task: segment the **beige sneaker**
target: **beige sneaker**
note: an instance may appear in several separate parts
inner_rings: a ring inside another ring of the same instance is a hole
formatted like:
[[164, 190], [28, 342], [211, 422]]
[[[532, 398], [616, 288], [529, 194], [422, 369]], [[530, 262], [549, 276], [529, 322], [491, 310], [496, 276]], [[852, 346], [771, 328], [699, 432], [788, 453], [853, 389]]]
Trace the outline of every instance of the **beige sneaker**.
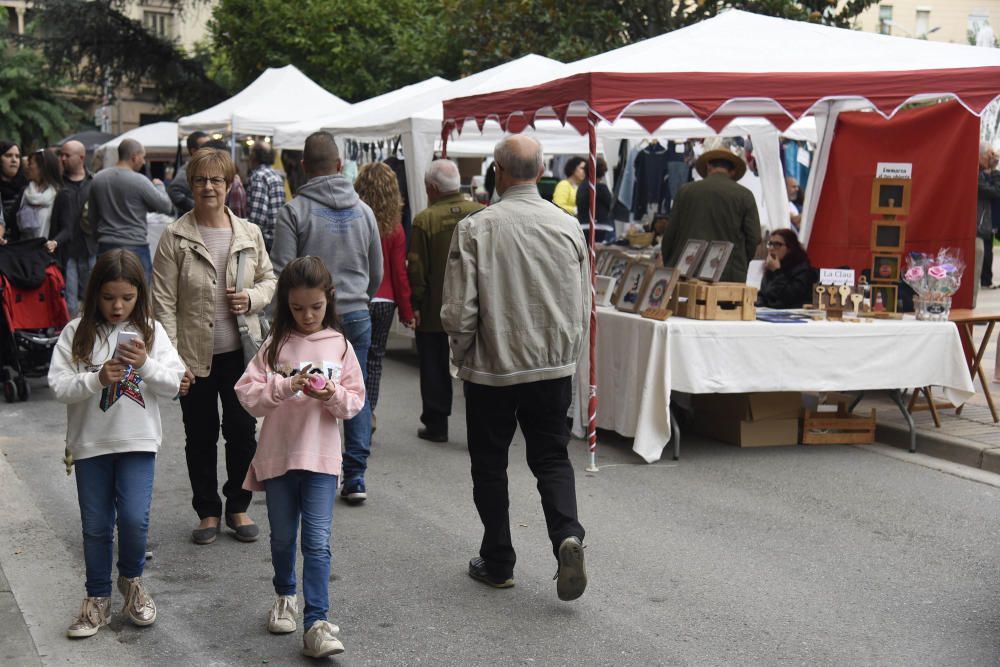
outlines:
[[71, 638], [83, 638], [92, 636], [97, 633], [100, 627], [108, 624], [110, 615], [110, 597], [87, 597], [83, 601], [79, 615], [67, 630], [67, 636]]
[[157, 613], [155, 604], [145, 587], [141, 577], [129, 578], [120, 575], [117, 581], [118, 589], [126, 600], [122, 610], [136, 626], [148, 626], [154, 623]]
[[292, 632], [296, 630], [296, 622], [297, 604], [295, 595], [287, 595], [285, 596], [278, 596], [270, 611], [268, 621], [268, 631], [275, 634], [283, 634]]
[[316, 621], [305, 633], [303, 637], [303, 647], [302, 654], [308, 657], [321, 658], [336, 655], [344, 652], [344, 646], [336, 636], [340, 629], [327, 621]]

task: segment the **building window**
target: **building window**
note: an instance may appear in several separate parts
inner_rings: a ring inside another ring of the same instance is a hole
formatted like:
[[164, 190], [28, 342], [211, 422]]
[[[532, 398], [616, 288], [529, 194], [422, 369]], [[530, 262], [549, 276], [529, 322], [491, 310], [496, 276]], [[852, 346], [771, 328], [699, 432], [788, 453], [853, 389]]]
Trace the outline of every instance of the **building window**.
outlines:
[[143, 24], [147, 31], [160, 37], [166, 39], [172, 39], [173, 35], [173, 16], [169, 13], [150, 11], [143, 11]]
[[892, 5], [879, 5], [879, 18], [878, 33], [886, 35], [890, 35], [892, 26]]
[[926, 37], [930, 28], [930, 10], [922, 9], [917, 9], [914, 35], [919, 38], [923, 38]]

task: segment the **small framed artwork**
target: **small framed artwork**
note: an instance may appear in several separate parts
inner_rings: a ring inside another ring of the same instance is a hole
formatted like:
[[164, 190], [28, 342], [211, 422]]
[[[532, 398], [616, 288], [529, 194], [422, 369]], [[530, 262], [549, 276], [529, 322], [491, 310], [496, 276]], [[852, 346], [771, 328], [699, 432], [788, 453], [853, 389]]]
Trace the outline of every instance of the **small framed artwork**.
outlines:
[[875, 178], [873, 182], [871, 201], [871, 213], [885, 215], [908, 215], [910, 206], [910, 199], [911, 179], [905, 179]]
[[617, 280], [609, 276], [598, 275], [596, 278], [596, 302], [598, 306], [607, 306], [611, 304], [611, 298], [614, 292]]
[[622, 276], [625, 272], [632, 260], [629, 256], [623, 253], [615, 253], [606, 261], [604, 275], [620, 280]]
[[886, 285], [871, 283], [870, 290], [871, 312], [875, 313], [896, 312], [897, 308], [897, 285]]
[[604, 275], [608, 261], [617, 252], [610, 248], [600, 247], [596, 250], [595, 271], [598, 275]]
[[873, 261], [871, 275], [873, 281], [886, 281], [899, 282], [900, 272], [901, 255], [877, 254], [873, 256]]
[[645, 262], [632, 262], [621, 279], [615, 295], [614, 304], [617, 309], [625, 312], [634, 313], [638, 311], [640, 299], [648, 278], [653, 269], [651, 265]]
[[709, 282], [719, 282], [724, 271], [727, 265], [734, 246], [733, 242], [725, 241], [713, 241], [709, 244], [704, 258], [699, 269], [696, 274], [697, 279]]
[[679, 273], [679, 277], [687, 279], [693, 277], [699, 266], [708, 248], [708, 241], [692, 239], [687, 241], [681, 254], [676, 267]]
[[872, 222], [872, 230], [871, 249], [873, 253], [902, 253], [905, 245], [905, 222], [893, 220], [877, 220]]
[[648, 309], [661, 309], [667, 307], [677, 282], [679, 274], [676, 268], [659, 267], [654, 269], [649, 278], [638, 307], [639, 313]]

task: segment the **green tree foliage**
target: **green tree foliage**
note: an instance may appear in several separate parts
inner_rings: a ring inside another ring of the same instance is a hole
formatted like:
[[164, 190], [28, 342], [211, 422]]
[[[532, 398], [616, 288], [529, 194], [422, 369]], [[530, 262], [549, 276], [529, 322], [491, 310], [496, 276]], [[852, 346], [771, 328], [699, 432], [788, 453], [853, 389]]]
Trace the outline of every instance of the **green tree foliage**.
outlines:
[[217, 58], [227, 60], [238, 86], [247, 85], [268, 67], [293, 64], [326, 89], [349, 101], [358, 101], [436, 75], [448, 76], [456, 74], [455, 37], [448, 34], [448, 18], [442, 11], [441, 3], [430, 0], [259, 0], [221, 0], [215, 9], [210, 27]]
[[13, 47], [0, 38], [0, 138], [13, 141], [23, 148], [31, 148], [46, 145], [64, 135], [77, 125], [83, 118], [82, 110], [54, 88], [59, 84], [51, 75], [42, 56], [31, 49]]
[[[140, 22], [130, 19], [120, 11], [127, 0], [35, 0], [37, 32], [23, 40], [42, 51], [51, 69], [80, 83], [113, 90], [122, 84], [138, 85], [140, 81], [152, 82], [162, 104], [175, 114], [182, 114], [205, 108], [226, 97], [226, 91], [207, 76], [203, 62], [189, 57], [173, 43], [148, 32]], [[183, 0], [171, 0], [174, 6], [183, 7]], [[191, 5], [202, 0], [187, 0]]]

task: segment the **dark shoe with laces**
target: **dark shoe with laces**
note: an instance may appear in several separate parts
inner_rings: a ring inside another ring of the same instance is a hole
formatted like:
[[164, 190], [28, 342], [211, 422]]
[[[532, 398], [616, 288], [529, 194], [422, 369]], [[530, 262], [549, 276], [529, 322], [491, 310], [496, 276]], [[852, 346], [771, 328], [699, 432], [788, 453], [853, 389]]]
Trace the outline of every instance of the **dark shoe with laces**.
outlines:
[[557, 582], [557, 594], [560, 600], [569, 601], [579, 598], [585, 590], [587, 585], [587, 578], [584, 559], [584, 548], [579, 537], [568, 537], [561, 542], [558, 553], [559, 567], [555, 578]]
[[427, 427], [423, 427], [418, 430], [418, 438], [433, 442], [442, 443], [448, 441], [448, 435], [446, 431], [441, 431], [433, 430]]
[[341, 498], [351, 505], [359, 505], [363, 503], [367, 500], [366, 486], [363, 478], [357, 478], [345, 481], [341, 490]]
[[495, 588], [509, 588], [514, 586], [514, 582], [512, 577], [507, 578], [494, 576], [488, 571], [486, 562], [482, 557], [477, 557], [470, 560], [468, 568], [469, 577]]

